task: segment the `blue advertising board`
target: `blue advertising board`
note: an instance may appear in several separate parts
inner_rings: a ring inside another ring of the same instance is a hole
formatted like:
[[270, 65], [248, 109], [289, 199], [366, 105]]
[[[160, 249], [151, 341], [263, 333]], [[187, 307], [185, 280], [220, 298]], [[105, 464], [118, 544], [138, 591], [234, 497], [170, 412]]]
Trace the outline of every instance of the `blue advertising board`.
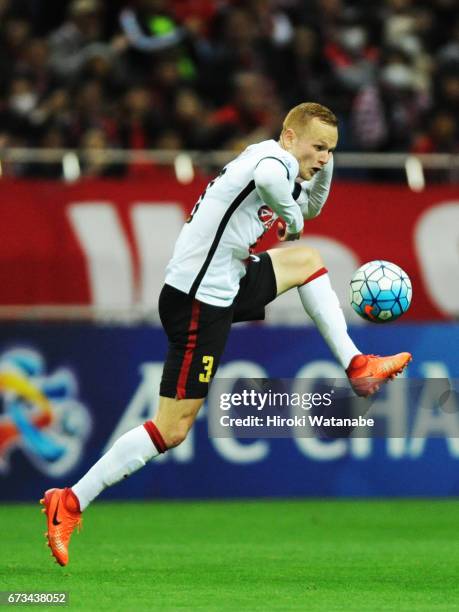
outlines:
[[[19, 323], [0, 326], [0, 500], [35, 500], [47, 487], [73, 485], [120, 434], [152, 417], [157, 406], [159, 382], [167, 341], [161, 328], [146, 326], [108, 326], [85, 324], [53, 324]], [[260, 439], [209, 438], [205, 406], [187, 440], [125, 481], [103, 493], [103, 499], [194, 498], [281, 496], [446, 496], [459, 494], [459, 436], [443, 434], [399, 438], [322, 440], [314, 438]], [[217, 376], [227, 378], [246, 376], [256, 378], [331, 377], [343, 375], [317, 331], [310, 327], [269, 327], [253, 324], [234, 326]], [[397, 324], [385, 326], [367, 325], [350, 330], [355, 342], [366, 353], [388, 354], [407, 349], [414, 357], [408, 375], [416, 379], [442, 378], [459, 379], [459, 324]], [[392, 408], [391, 384], [384, 387], [377, 400], [389, 415]]]

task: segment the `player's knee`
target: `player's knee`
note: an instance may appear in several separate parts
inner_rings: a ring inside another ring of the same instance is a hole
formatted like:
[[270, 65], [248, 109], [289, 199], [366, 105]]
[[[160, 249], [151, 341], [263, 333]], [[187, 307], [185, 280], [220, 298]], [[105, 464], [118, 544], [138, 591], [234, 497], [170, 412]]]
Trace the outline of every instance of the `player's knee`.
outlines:
[[300, 248], [298, 255], [298, 261], [299, 283], [303, 282], [312, 274], [323, 267], [323, 261], [319, 251], [315, 248], [307, 246]]
[[185, 420], [181, 420], [175, 425], [171, 427], [165, 432], [162, 433], [168, 448], [172, 448], [178, 446], [185, 440], [187, 436], [191, 426]]

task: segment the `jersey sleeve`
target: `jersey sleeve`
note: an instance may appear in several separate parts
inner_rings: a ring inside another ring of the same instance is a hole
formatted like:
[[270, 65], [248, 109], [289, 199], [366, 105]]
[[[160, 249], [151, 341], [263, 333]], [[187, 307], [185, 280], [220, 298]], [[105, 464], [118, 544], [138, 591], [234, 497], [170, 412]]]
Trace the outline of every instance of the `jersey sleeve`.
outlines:
[[305, 181], [301, 183], [301, 190], [298, 195], [298, 187], [294, 196], [301, 210], [304, 219], [311, 219], [319, 215], [328, 197], [330, 189], [334, 165], [333, 160], [332, 156], [327, 164], [309, 181]]
[[289, 171], [287, 166], [280, 158], [272, 157], [267, 157], [260, 160], [254, 171], [254, 179], [257, 192], [260, 197], [263, 201], [268, 206], [285, 221], [287, 232], [293, 234], [299, 233], [302, 229], [304, 224], [303, 217], [300, 207], [293, 197], [291, 191], [291, 186], [289, 180]]

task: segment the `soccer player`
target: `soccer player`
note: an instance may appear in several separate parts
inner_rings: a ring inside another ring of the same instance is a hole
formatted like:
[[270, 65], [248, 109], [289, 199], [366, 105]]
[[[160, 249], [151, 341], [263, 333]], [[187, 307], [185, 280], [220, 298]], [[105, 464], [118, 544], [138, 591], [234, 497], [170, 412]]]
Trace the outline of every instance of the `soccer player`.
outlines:
[[280, 217], [286, 225], [278, 224], [279, 241], [295, 241], [301, 236], [304, 220], [318, 216], [327, 199], [333, 172], [333, 154], [338, 140], [337, 119], [329, 109], [314, 103], [303, 103], [290, 110], [285, 119], [279, 141], [269, 140], [251, 146], [225, 167], [217, 178], [211, 181], [197, 202], [178, 237], [159, 300], [160, 317], [170, 343], [161, 381], [159, 408], [154, 418], [122, 435], [105, 455], [71, 488], [47, 490], [42, 501], [47, 518], [47, 539], [52, 553], [60, 565], [68, 563], [68, 546], [72, 530], [81, 523], [81, 513], [103, 490], [135, 472], [156, 456], [181, 443], [186, 437], [208, 392], [209, 385], [217, 369], [232, 323], [264, 318], [264, 306], [289, 289], [297, 288], [301, 303], [346, 373], [355, 392], [363, 397], [374, 393], [381, 384], [403, 370], [411, 359], [409, 352], [383, 357], [362, 354], [348, 335], [345, 319], [319, 252], [308, 246], [277, 248], [256, 255], [251, 254], [252, 248], [267, 229]]

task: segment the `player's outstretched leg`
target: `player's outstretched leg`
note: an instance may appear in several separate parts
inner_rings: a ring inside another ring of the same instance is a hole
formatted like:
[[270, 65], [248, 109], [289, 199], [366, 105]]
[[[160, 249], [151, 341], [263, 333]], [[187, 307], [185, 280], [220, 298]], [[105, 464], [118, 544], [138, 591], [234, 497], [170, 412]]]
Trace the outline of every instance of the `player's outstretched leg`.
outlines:
[[293, 287], [297, 287], [301, 301], [306, 312], [312, 319], [334, 355], [345, 371], [356, 394], [360, 396], [367, 396], [377, 391], [381, 384], [393, 378], [404, 369], [411, 360], [411, 354], [405, 353], [384, 357], [369, 355], [362, 355], [349, 336], [346, 321], [337, 296], [331, 285], [328, 273], [317, 249], [305, 246], [269, 250], [268, 252], [272, 260], [279, 294]]

